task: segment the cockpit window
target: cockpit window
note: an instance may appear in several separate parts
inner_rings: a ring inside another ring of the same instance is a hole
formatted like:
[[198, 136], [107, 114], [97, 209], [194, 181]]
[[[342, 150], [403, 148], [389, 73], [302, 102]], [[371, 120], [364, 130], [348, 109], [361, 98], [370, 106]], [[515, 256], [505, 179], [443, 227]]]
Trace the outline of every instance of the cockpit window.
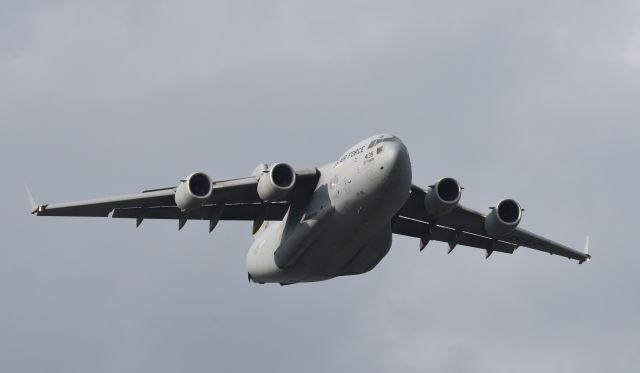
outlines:
[[391, 135], [389, 136], [385, 136], [381, 135], [378, 139], [375, 139], [370, 142], [367, 148], [368, 149], [370, 149], [379, 144], [383, 142], [390, 142], [401, 143], [400, 139], [395, 136]]
[[375, 140], [371, 141], [372, 142], [368, 145], [368, 149], [372, 148], [373, 147], [383, 141], [386, 141], [383, 139], [379, 139]]

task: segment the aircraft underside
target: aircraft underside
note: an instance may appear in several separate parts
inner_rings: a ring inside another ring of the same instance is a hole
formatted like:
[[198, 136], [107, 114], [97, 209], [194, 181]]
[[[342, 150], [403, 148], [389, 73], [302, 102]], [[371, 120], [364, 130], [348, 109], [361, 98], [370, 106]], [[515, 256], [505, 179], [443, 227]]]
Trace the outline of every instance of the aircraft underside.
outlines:
[[[251, 281], [286, 283], [317, 281], [345, 275], [361, 274], [374, 268], [390, 249], [392, 240], [391, 221], [408, 197], [411, 184], [411, 169], [409, 155], [404, 145], [399, 142], [386, 142], [384, 150], [378, 151], [375, 147], [367, 152], [362, 152], [339, 163], [319, 167], [320, 177], [319, 185], [327, 184], [327, 188], [316, 188], [308, 204], [293, 206], [282, 222], [273, 223], [263, 232], [257, 235], [256, 240], [247, 254], [247, 267]], [[281, 259], [281, 252], [291, 253], [285, 259]], [[368, 156], [367, 163], [361, 160]]]

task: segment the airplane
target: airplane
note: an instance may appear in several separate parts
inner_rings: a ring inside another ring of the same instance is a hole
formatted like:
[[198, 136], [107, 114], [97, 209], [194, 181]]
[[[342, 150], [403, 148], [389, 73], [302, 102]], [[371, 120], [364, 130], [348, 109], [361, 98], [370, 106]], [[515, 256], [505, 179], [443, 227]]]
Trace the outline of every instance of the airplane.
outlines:
[[462, 188], [456, 178], [446, 177], [425, 188], [412, 184], [412, 170], [408, 150], [399, 138], [388, 134], [381, 134], [366, 139], [351, 147], [334, 162], [316, 168], [295, 170], [287, 163], [259, 164], [249, 177], [214, 181], [204, 172], [193, 172], [176, 186], [146, 190], [140, 193], [108, 198], [57, 204], [36, 204], [27, 187], [27, 191], [33, 215], [42, 216], [69, 216], [127, 218], [135, 219], [137, 227], [146, 219], [177, 219], [179, 231], [188, 220], [208, 220], [210, 233], [221, 220], [252, 221], [254, 241], [246, 255], [246, 267], [249, 281], [255, 283], [278, 283], [282, 285], [326, 280], [341, 276], [363, 274], [375, 268], [390, 250], [393, 233], [418, 238], [420, 252], [431, 240], [448, 243], [449, 253], [458, 245], [474, 247], [485, 251], [487, 259], [493, 252], [512, 253], [521, 246], [577, 260], [581, 264], [591, 258], [588, 252], [588, 238], [584, 253], [520, 228], [523, 209], [514, 199], [501, 199], [486, 216], [460, 204]]

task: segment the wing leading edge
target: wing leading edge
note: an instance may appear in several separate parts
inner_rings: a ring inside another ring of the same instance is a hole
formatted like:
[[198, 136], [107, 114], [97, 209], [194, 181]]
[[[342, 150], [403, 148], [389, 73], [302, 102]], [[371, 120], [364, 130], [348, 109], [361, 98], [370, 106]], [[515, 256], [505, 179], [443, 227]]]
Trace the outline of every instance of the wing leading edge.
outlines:
[[421, 239], [421, 250], [429, 240], [448, 242], [450, 251], [457, 245], [470, 246], [486, 250], [487, 257], [494, 251], [509, 253], [513, 253], [517, 247], [521, 246], [577, 260], [581, 263], [588, 260], [592, 257], [586, 252], [581, 252], [528, 231], [521, 228], [517, 228], [511, 232], [497, 239], [490, 237], [485, 228], [485, 215], [458, 204], [452, 211], [436, 219], [428, 214], [424, 206], [426, 191], [416, 186], [412, 186], [410, 196], [395, 218], [392, 227], [394, 233], [414, 237]]

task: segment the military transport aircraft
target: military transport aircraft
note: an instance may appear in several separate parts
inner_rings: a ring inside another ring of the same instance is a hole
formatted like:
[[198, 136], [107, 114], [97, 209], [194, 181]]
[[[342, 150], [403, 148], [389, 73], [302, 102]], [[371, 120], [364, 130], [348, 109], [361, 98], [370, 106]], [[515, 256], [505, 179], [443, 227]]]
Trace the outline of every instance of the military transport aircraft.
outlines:
[[40, 216], [71, 216], [127, 218], [135, 219], [137, 227], [146, 219], [176, 219], [180, 230], [188, 220], [208, 220], [210, 233], [221, 220], [252, 221], [255, 240], [248, 252], [246, 262], [249, 280], [253, 282], [289, 284], [325, 280], [340, 276], [362, 274], [374, 268], [389, 251], [393, 233], [418, 238], [420, 251], [432, 240], [447, 242], [450, 253], [458, 244], [485, 250], [487, 259], [493, 252], [513, 253], [517, 247], [522, 246], [584, 262], [591, 258], [586, 249], [581, 252], [519, 228], [523, 210], [514, 199], [502, 199], [486, 216], [459, 204], [462, 188], [454, 178], [446, 177], [424, 189], [412, 184], [412, 171], [408, 150], [396, 136], [382, 134], [367, 139], [350, 148], [336, 161], [318, 168], [295, 170], [286, 163], [260, 164], [250, 177], [213, 182], [204, 172], [194, 172], [174, 187], [147, 190], [137, 194], [69, 203], [37, 205], [27, 188], [33, 214]]

